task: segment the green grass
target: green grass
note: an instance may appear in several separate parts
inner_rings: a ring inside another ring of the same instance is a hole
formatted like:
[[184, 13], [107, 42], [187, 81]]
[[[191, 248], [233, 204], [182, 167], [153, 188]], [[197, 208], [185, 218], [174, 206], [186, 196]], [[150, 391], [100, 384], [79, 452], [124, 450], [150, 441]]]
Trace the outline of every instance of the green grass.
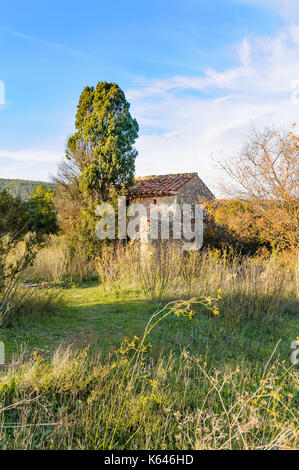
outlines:
[[[64, 302], [57, 302], [57, 314], [49, 316], [44, 312], [18, 316], [13, 327], [0, 328], [0, 338], [5, 344], [7, 361], [17, 360], [16, 365], [0, 373], [0, 449], [256, 449], [293, 448], [297, 446], [298, 373], [290, 361], [291, 343], [297, 336], [297, 323], [298, 302], [291, 296], [282, 297], [271, 315], [262, 316], [272, 292], [259, 297], [256, 291], [222, 298], [219, 302], [220, 313], [218, 317], [201, 305], [191, 304], [197, 314], [191, 318], [172, 313], [156, 325], [146, 341], [152, 344], [143, 356], [135, 355], [139, 342], [134, 336], [141, 338], [152, 314], [162, 309], [168, 301], [149, 300], [141, 289], [106, 289], [96, 281], [67, 288], [53, 289], [53, 294], [61, 294]], [[248, 307], [259, 309], [259, 314], [251, 319], [243, 313]], [[230, 304], [236, 310], [230, 319]], [[125, 351], [118, 352], [122, 344]]]
[[[36, 350], [46, 355], [54, 351], [61, 343], [84, 347], [90, 344], [92, 349], [106, 355], [117, 350], [125, 337], [141, 336], [148, 320], [153, 312], [165, 305], [166, 301], [160, 302], [147, 300], [141, 293], [135, 290], [128, 290], [108, 293], [96, 282], [67, 289], [62, 289], [65, 305], [57, 315], [49, 318], [42, 315], [41, 319], [22, 320], [13, 328], [0, 328], [0, 340], [4, 341], [6, 348], [6, 356], [8, 361], [25, 346], [28, 351]], [[295, 339], [297, 322], [294, 305], [290, 311], [270, 319], [262, 325], [255, 321], [241, 322], [233, 328], [226, 324], [222, 316], [212, 318], [202, 308], [192, 321], [174, 317], [168, 318], [155, 329], [151, 336], [153, 357], [172, 352], [179, 353], [185, 348], [193, 354], [205, 354], [209, 360], [224, 363], [228, 361], [239, 361], [241, 357], [252, 363], [263, 362], [272, 352], [279, 340], [278, 352], [283, 360], [288, 361], [290, 356], [290, 342]]]
[[[71, 286], [65, 282], [81, 282], [94, 269], [79, 256], [71, 270], [65, 271], [66, 245], [56, 238], [40, 255], [38, 262], [23, 276], [32, 281], [45, 281], [40, 287], [30, 288], [18, 283], [12, 295], [4, 296], [8, 311], [0, 329], [0, 338], [6, 345], [6, 360], [12, 363], [6, 368], [0, 368], [0, 449], [258, 449], [295, 448], [298, 444], [298, 369], [291, 361], [291, 344], [298, 335], [299, 264], [295, 255], [246, 258], [227, 251], [211, 250], [183, 256], [174, 246], [152, 251], [146, 262], [141, 261], [138, 245], [107, 246], [95, 264], [101, 284], [94, 282]], [[189, 310], [187, 298], [205, 299], [191, 305], [196, 314]], [[149, 336], [143, 340], [149, 320], [155, 325]]]
[[160, 302], [146, 299], [141, 291], [128, 289], [109, 292], [95, 282], [62, 290], [65, 302], [56, 315], [48, 318], [44, 315], [20, 318], [15, 327], [0, 329], [0, 340], [5, 342], [8, 361], [26, 349], [17, 366], [0, 374], [0, 449], [210, 449], [251, 449], [294, 448], [296, 444], [296, 398], [296, 371], [290, 360], [290, 342], [296, 338], [296, 305], [288, 301], [273, 318], [267, 317], [264, 322], [244, 320], [231, 326], [224, 315], [213, 316], [203, 307], [197, 308], [197, 314], [191, 319], [171, 314], [157, 325], [148, 339], [153, 344], [143, 358], [129, 363], [134, 358], [135, 344], [123, 354], [116, 353], [125, 338], [142, 337], [146, 324], [153, 313], [165, 305], [166, 301]]

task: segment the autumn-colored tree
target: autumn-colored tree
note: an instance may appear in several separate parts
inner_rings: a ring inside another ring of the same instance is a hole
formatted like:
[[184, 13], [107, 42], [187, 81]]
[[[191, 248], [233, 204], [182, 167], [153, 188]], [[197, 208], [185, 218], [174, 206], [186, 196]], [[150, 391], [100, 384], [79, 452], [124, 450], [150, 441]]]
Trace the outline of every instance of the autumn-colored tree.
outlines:
[[223, 247], [230, 245], [241, 253], [253, 253], [262, 245], [266, 244], [270, 249], [270, 243], [261, 240], [257, 227], [254, 211], [249, 201], [237, 199], [220, 199], [208, 201], [200, 201], [208, 217], [209, 222], [205, 231], [205, 243], [214, 247]]
[[[299, 194], [298, 190], [299, 174], [299, 138], [295, 132], [295, 123], [289, 132], [280, 132], [276, 129], [266, 129], [262, 132], [252, 130], [249, 140], [241, 152], [233, 158], [224, 158], [219, 162], [221, 167], [225, 172], [238, 186], [233, 195], [238, 198], [238, 202], [222, 204], [215, 208], [214, 214], [218, 223], [224, 222], [227, 227], [239, 235], [256, 238], [262, 243], [268, 243], [279, 249], [286, 249], [297, 250], [299, 240]], [[236, 212], [236, 203], [239, 208]]]

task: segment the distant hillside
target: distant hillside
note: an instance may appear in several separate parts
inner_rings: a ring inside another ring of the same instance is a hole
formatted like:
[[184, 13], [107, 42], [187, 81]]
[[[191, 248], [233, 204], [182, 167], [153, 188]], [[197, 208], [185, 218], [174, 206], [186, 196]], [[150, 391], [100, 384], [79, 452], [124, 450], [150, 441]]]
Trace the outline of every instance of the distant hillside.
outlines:
[[6, 189], [11, 195], [16, 196], [20, 196], [22, 200], [26, 200], [30, 198], [30, 193], [37, 188], [41, 184], [54, 190], [54, 184], [47, 182], [34, 181], [15, 179], [4, 179], [0, 178], [0, 191]]

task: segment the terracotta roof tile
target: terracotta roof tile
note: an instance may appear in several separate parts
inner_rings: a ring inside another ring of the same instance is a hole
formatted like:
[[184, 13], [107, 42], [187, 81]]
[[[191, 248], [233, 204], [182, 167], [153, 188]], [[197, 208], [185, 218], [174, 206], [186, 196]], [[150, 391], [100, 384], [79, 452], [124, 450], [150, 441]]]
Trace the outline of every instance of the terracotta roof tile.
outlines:
[[180, 188], [198, 174], [196, 173], [185, 173], [181, 174], [155, 175], [135, 178], [134, 184], [128, 191], [128, 196], [133, 199], [140, 197], [161, 196], [174, 195], [178, 192]]

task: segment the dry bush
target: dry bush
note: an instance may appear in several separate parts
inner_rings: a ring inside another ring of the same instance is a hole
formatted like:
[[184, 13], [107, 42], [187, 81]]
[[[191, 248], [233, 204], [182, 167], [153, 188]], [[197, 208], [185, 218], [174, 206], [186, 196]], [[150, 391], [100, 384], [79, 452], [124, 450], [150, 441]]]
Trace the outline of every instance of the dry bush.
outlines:
[[136, 263], [138, 262], [139, 252], [139, 247], [133, 243], [126, 245], [119, 243], [115, 244], [113, 243], [102, 246], [101, 256], [96, 259], [96, 267], [99, 277], [100, 282], [108, 289], [113, 289], [115, 290], [125, 285], [128, 287], [136, 281]]
[[10, 321], [20, 303], [26, 296], [26, 291], [20, 297], [20, 293], [22, 285], [22, 277], [35, 258], [38, 247], [36, 243], [35, 237], [33, 234], [27, 233], [22, 241], [19, 241], [8, 236], [0, 236], [0, 326]]
[[45, 289], [29, 288], [24, 284], [24, 280], [27, 279], [28, 271], [32, 271], [32, 266], [38, 254], [38, 246], [33, 245], [28, 247], [27, 236], [25, 240], [21, 241], [12, 249], [8, 253], [5, 261], [4, 270], [5, 277], [2, 288], [0, 290], [0, 325], [5, 327], [14, 325], [21, 320], [26, 319], [26, 320], [52, 316], [58, 313], [63, 302], [61, 292], [57, 290], [49, 290]]
[[[219, 163], [221, 167], [237, 186], [233, 192], [233, 197], [238, 197], [239, 201], [228, 201], [223, 207], [218, 209], [219, 218], [225, 220], [227, 227], [238, 235], [257, 238], [261, 243], [268, 243], [281, 250], [297, 250], [299, 241], [299, 206], [298, 189], [299, 167], [299, 137], [296, 132], [294, 123], [289, 132], [281, 131], [274, 129], [266, 129], [261, 132], [253, 129], [244, 148], [235, 156], [222, 159]], [[232, 191], [230, 187], [226, 187], [226, 192], [232, 196]]]

